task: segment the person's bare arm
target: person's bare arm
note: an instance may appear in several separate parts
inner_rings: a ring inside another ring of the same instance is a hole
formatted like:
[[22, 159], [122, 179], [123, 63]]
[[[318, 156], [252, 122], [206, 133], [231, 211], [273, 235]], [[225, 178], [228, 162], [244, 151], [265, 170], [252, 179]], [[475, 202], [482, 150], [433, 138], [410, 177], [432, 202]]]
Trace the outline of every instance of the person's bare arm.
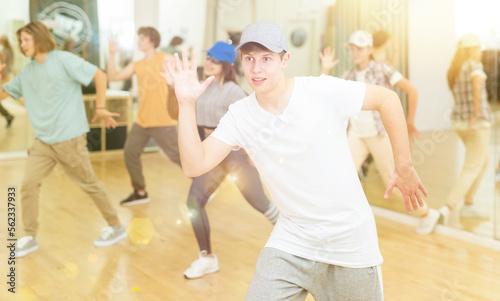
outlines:
[[322, 70], [322, 74], [329, 75], [330, 75], [332, 69], [341, 61], [337, 60], [339, 59], [335, 60], [335, 48], [332, 48], [328, 46], [328, 47], [324, 48], [319, 54], [321, 62]]
[[1, 101], [10, 96], [2, 87], [1, 85], [0, 87], [0, 101]]
[[126, 67], [119, 71], [116, 70], [115, 57], [116, 52], [118, 51], [118, 47], [116, 41], [110, 41], [109, 46], [109, 55], [107, 65], [107, 73], [109, 81], [120, 81], [129, 79], [134, 75], [134, 69], [133, 62], [130, 62]]
[[107, 85], [107, 78], [105, 73], [101, 70], [97, 68], [96, 74], [95, 72], [94, 78], [96, 89], [96, 113], [91, 122], [95, 122], [98, 118], [104, 121], [107, 128], [116, 128], [117, 122], [112, 118], [115, 116], [119, 116], [119, 113], [114, 113], [110, 112], [105, 108], [106, 102], [106, 94], [105, 96]]
[[401, 80], [396, 83], [396, 86], [400, 88], [407, 94], [408, 98], [408, 102], [407, 117], [406, 122], [409, 136], [412, 141], [420, 136], [420, 132], [416, 128], [414, 123], [415, 119], [416, 112], [418, 100], [418, 91], [411, 83], [407, 78], [403, 77]]
[[362, 110], [377, 110], [380, 114], [385, 128], [389, 136], [393, 150], [396, 169], [390, 181], [384, 197], [388, 198], [392, 192], [393, 188], [396, 187], [400, 190], [403, 196], [407, 212], [411, 213], [411, 204], [414, 210], [418, 210], [418, 205], [424, 206], [419, 190], [428, 198], [428, 194], [414, 168], [411, 156], [405, 117], [399, 98], [395, 92], [386, 88], [375, 85], [367, 84], [365, 98], [363, 103]]
[[469, 131], [477, 120], [480, 112], [481, 111], [482, 97], [482, 83], [484, 80], [478, 75], [477, 75], [472, 76], [473, 99], [473, 104], [474, 110], [473, 115], [469, 122], [468, 129]]
[[199, 83], [197, 75], [197, 54], [193, 51], [192, 58], [192, 64], [190, 67], [187, 58], [186, 51], [182, 50], [182, 65], [176, 53], [175, 55], [175, 64], [177, 73], [169, 62], [166, 67], [173, 79], [173, 83], [179, 106], [178, 133], [178, 138], [182, 169], [186, 176], [191, 177], [195, 177], [203, 174], [209, 171], [222, 161], [229, 153], [233, 147], [211, 136], [210, 136], [202, 142], [199, 136], [196, 121], [196, 109], [195, 102], [213, 80], [213, 76], [208, 78], [202, 83]]

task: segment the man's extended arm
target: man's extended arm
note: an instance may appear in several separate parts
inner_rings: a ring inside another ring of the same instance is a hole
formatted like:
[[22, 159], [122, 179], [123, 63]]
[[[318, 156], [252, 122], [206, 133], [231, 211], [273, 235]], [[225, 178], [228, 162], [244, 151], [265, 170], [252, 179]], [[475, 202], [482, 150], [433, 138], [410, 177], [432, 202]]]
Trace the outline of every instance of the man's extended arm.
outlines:
[[396, 168], [385, 194], [386, 199], [392, 192], [392, 188], [396, 187], [402, 192], [406, 208], [409, 213], [411, 212], [410, 202], [414, 210], [418, 209], [417, 202], [421, 207], [423, 204], [419, 191], [420, 189], [427, 198], [428, 194], [421, 182], [414, 168], [411, 156], [405, 117], [399, 98], [395, 92], [386, 88], [375, 85], [367, 84], [365, 97], [362, 110], [377, 110], [380, 114], [385, 128], [389, 136], [394, 154], [395, 166]]

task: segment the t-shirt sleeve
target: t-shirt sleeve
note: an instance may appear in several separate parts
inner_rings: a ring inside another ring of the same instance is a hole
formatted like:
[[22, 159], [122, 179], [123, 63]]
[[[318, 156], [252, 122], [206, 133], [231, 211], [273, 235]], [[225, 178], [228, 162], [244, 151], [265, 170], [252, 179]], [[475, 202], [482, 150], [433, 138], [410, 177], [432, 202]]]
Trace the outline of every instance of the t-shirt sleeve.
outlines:
[[396, 71], [396, 73], [395, 71], [391, 77], [390, 76], [389, 82], [391, 86], [393, 86], [401, 80], [404, 76], [398, 71]]
[[61, 55], [62, 63], [68, 75], [74, 80], [85, 86], [89, 85], [97, 71], [98, 67], [73, 54], [65, 51], [61, 51]]
[[227, 144], [236, 148], [240, 147], [238, 136], [238, 133], [236, 129], [236, 125], [234, 117], [232, 112], [229, 110], [220, 120], [214, 132], [210, 135]]
[[386, 63], [380, 63], [380, 66], [382, 73], [387, 81], [388, 82], [389, 82], [391, 86], [393, 86], [403, 78], [403, 75], [398, 71], [391, 65]]
[[18, 99], [23, 95], [22, 90], [22, 84], [21, 79], [22, 73], [20, 73], [9, 82], [5, 84], [2, 86], [5, 91], [13, 98], [17, 100]]
[[346, 117], [358, 114], [361, 110], [365, 98], [366, 88], [366, 84], [362, 82], [346, 80], [326, 75], [322, 75], [319, 77], [314, 78], [312, 89], [320, 92], [320, 96], [333, 105], [334, 110], [341, 116]]
[[470, 61], [470, 68], [471, 72], [470, 75], [470, 79], [472, 79], [472, 77], [476, 75], [480, 76], [481, 79], [486, 80], [487, 78], [487, 76], [485, 72], [484, 71], [483, 66], [481, 62]]

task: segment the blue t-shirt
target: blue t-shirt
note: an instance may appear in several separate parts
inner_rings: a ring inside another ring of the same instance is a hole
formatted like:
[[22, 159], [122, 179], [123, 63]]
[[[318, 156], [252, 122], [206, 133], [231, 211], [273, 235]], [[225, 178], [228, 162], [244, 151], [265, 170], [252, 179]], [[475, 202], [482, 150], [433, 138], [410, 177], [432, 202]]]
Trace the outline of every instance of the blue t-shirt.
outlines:
[[23, 97], [29, 118], [34, 129], [36, 138], [48, 144], [55, 144], [75, 138], [89, 131], [81, 90], [81, 85], [88, 85], [92, 80], [97, 70], [96, 66], [69, 52], [56, 50], [50, 51], [44, 63], [40, 65], [35, 59], [23, 68], [13, 80], [3, 85], [3, 89], [15, 99]]

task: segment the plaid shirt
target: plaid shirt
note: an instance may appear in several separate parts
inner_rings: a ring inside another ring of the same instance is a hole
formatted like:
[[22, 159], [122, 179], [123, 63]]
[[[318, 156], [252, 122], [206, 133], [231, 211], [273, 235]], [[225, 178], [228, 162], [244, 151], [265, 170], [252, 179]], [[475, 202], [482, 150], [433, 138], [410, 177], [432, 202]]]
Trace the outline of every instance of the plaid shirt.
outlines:
[[[393, 67], [386, 63], [380, 62], [376, 62], [371, 60], [366, 70], [365, 83], [373, 84], [385, 87], [391, 89], [390, 78], [398, 71]], [[379, 136], [387, 134], [384, 127], [382, 122], [381, 117], [378, 111], [372, 111], [375, 122], [376, 129]], [[356, 81], [356, 69], [354, 68], [345, 72], [342, 76], [343, 79]]]
[[[469, 121], [474, 115], [473, 91], [472, 80], [472, 76], [478, 75], [484, 79], [486, 79], [486, 75], [484, 72], [482, 63], [472, 60], [466, 60], [463, 64], [461, 69], [456, 79], [452, 90], [455, 103], [452, 113], [451, 119], [454, 121]], [[492, 122], [492, 115], [490, 107], [487, 101], [487, 95], [485, 81], [482, 81], [481, 94], [482, 98], [481, 103], [481, 109], [477, 118]]]

